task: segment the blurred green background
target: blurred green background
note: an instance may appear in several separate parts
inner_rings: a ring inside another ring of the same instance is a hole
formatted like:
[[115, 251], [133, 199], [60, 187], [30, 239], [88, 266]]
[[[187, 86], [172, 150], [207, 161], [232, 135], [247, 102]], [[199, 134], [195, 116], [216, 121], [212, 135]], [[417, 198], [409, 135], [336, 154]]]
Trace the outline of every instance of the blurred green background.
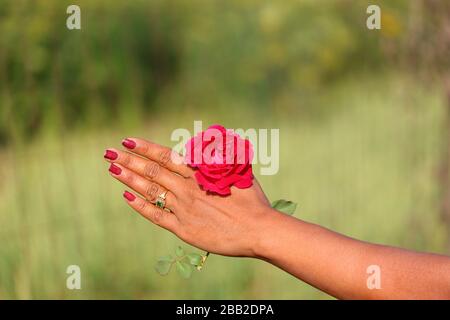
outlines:
[[[172, 252], [181, 241], [133, 213], [120, 196], [124, 187], [110, 178], [102, 156], [106, 147], [119, 147], [122, 137], [141, 136], [170, 146], [170, 133], [177, 128], [193, 129], [193, 120], [202, 120], [205, 126], [217, 122], [231, 128], [280, 128], [280, 172], [275, 176], [258, 176], [269, 199], [287, 198], [300, 203], [296, 216], [363, 240], [449, 255], [450, 216], [448, 202], [449, 113], [450, 93], [448, 45], [449, 2], [444, 0], [353, 1], [173, 0], [124, 1], [0, 0], [0, 227], [0, 299], [59, 298], [179, 298], [326, 299], [330, 297], [264, 262], [211, 255], [203, 271], [184, 281], [174, 273], [162, 278], [153, 269], [158, 256]], [[66, 267], [72, 264], [82, 267], [82, 291], [66, 289]], [[367, 30], [367, 5], [378, 4], [383, 12], [381, 30]], [[81, 6], [81, 30], [66, 29], [66, 8], [70, 3]]]

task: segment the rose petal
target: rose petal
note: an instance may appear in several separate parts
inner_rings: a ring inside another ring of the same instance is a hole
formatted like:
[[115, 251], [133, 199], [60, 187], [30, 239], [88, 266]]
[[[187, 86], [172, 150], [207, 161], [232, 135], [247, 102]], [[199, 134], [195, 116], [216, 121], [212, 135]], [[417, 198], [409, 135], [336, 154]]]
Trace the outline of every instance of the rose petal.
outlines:
[[235, 187], [242, 189], [248, 188], [252, 186], [253, 182], [254, 181], [250, 178], [244, 178], [246, 179], [241, 179], [234, 184]]
[[225, 188], [226, 186], [230, 186], [234, 184], [235, 182], [239, 181], [240, 177], [239, 175], [235, 174], [232, 175], [223, 177], [223, 178], [216, 182], [216, 185], [220, 188]]
[[209, 170], [207, 166], [199, 166], [199, 168], [198, 168], [201, 172], [204, 175], [212, 179], [216, 179], [216, 180], [221, 178], [222, 177], [221, 170], [213, 171], [215, 170]]
[[205, 188], [203, 189], [210, 190], [214, 190], [218, 188], [215, 184], [209, 181], [208, 180], [200, 171], [197, 171], [194, 176], [199, 184]]
[[215, 191], [213, 191], [220, 195], [225, 196], [229, 195], [231, 194], [231, 190], [229, 186], [226, 187], [222, 189], [219, 189]]

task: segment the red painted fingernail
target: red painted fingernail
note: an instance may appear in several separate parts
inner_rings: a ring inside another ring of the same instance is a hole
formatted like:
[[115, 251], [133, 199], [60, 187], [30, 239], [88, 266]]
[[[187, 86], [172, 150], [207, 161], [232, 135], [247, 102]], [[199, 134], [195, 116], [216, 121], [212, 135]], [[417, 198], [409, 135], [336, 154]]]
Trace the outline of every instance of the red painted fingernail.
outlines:
[[136, 146], [136, 142], [127, 138], [122, 141], [122, 145], [127, 148], [130, 149], [134, 149]]
[[131, 202], [135, 200], [136, 196], [133, 194], [127, 191], [124, 191], [123, 195], [125, 199], [126, 197], [126, 199]]
[[115, 152], [111, 150], [106, 150], [104, 156], [104, 158], [111, 160], [116, 160], [118, 158], [118, 154]]
[[109, 168], [109, 171], [114, 174], [116, 175], [120, 175], [122, 171], [121, 168], [120, 168], [114, 164], [111, 164]]

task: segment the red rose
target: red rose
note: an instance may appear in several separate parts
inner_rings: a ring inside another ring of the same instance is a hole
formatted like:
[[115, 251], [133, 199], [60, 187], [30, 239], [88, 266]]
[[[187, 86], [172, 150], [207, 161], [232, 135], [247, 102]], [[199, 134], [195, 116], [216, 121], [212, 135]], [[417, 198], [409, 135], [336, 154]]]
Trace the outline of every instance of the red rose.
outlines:
[[237, 134], [233, 130], [227, 129], [219, 125], [213, 125], [206, 130], [198, 134], [189, 140], [186, 144], [186, 153], [185, 160], [188, 165], [196, 169], [195, 178], [199, 184], [204, 190], [222, 195], [229, 195], [231, 192], [230, 187], [234, 186], [241, 189], [251, 187], [253, 178], [252, 169], [253, 149], [249, 140], [243, 139]]

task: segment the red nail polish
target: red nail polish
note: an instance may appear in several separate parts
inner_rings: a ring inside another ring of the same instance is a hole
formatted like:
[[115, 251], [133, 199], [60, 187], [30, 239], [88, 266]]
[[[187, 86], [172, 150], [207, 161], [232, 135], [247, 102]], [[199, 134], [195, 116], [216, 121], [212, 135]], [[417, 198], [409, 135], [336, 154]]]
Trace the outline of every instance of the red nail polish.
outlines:
[[109, 171], [114, 174], [116, 175], [120, 175], [122, 171], [121, 168], [120, 168], [114, 164], [111, 164], [109, 168]]
[[136, 142], [134, 142], [134, 141], [127, 138], [122, 141], [122, 145], [127, 148], [130, 149], [134, 149], [136, 146]]
[[123, 195], [124, 197], [125, 198], [130, 202], [134, 201], [136, 197], [135, 195], [127, 191], [124, 191]]
[[116, 160], [118, 158], [118, 154], [115, 152], [111, 150], [106, 150], [104, 156], [104, 158], [111, 160]]

